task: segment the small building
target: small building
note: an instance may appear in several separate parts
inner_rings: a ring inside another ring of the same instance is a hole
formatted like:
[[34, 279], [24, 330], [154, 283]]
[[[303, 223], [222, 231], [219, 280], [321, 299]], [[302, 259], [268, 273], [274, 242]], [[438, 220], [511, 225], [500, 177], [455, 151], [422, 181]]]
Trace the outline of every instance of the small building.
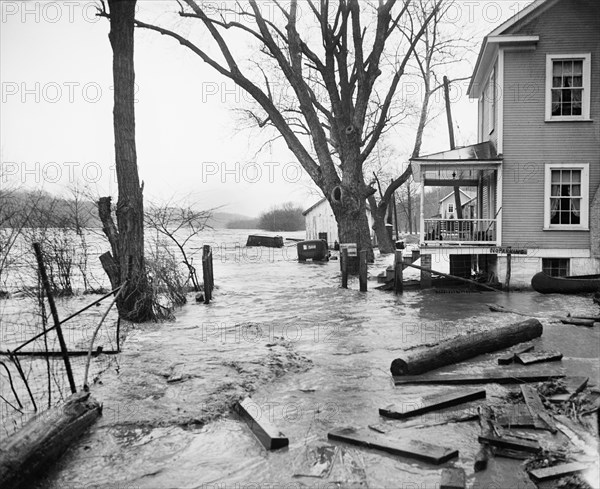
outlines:
[[420, 249], [425, 263], [450, 258], [450, 270], [462, 268], [467, 275], [474, 267], [504, 281], [511, 269], [511, 285], [529, 286], [532, 276], [541, 270], [551, 275], [579, 275], [600, 273], [600, 43], [600, 3], [589, 0], [536, 0], [484, 38], [468, 91], [470, 97], [478, 100], [478, 144], [412, 159], [416, 180], [425, 186], [469, 187], [477, 189], [476, 219], [464, 218], [454, 223], [452, 235], [444, 236], [438, 231], [443, 225], [443, 218], [429, 219], [421, 214]]
[[[453, 191], [439, 201], [439, 212], [438, 217], [445, 219], [457, 219], [457, 213], [455, 207], [455, 195]], [[463, 211], [463, 218], [475, 218], [475, 205], [476, 193], [460, 189], [460, 194], [461, 204]]]
[[[306, 234], [306, 240], [323, 239], [327, 241], [329, 247], [334, 247], [335, 243], [339, 243], [338, 226], [336, 219], [329, 203], [325, 197], [317, 202], [303, 212], [305, 218]], [[367, 204], [367, 216], [373, 244], [375, 244], [374, 238], [374, 234], [372, 230], [373, 220], [371, 216], [369, 207]]]

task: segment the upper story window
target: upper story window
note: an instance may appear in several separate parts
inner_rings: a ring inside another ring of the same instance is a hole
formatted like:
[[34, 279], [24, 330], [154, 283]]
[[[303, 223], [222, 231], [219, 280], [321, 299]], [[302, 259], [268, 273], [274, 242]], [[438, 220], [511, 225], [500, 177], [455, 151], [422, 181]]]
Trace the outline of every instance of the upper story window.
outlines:
[[546, 121], [590, 120], [590, 94], [591, 90], [590, 63], [590, 53], [586, 54], [546, 55]]
[[448, 205], [448, 211], [449, 213], [453, 213], [454, 211], [454, 204], [450, 203]]
[[589, 187], [589, 173], [588, 164], [547, 164], [545, 170], [545, 229], [563, 229], [588, 230], [589, 199], [588, 195]]

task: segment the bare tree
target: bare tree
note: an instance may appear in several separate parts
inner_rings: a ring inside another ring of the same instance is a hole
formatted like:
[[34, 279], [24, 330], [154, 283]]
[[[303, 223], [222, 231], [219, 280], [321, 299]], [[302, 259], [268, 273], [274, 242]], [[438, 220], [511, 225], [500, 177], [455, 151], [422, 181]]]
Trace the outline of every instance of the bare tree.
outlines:
[[99, 214], [103, 224], [103, 228], [110, 243], [112, 252], [104, 255], [103, 265], [114, 289], [128, 280], [125, 291], [119, 295], [117, 306], [121, 316], [135, 322], [140, 322], [155, 318], [154, 313], [152, 295], [146, 273], [144, 254], [144, 231], [143, 186], [139, 183], [135, 135], [134, 88], [135, 83], [134, 64], [134, 19], [136, 8], [136, 0], [108, 0], [109, 13], [102, 7], [100, 14], [110, 19], [110, 30], [109, 37], [113, 53], [114, 108], [113, 119], [115, 142], [115, 156], [118, 187], [118, 201], [116, 209], [117, 226], [113, 221], [110, 197], [101, 198], [98, 203]]
[[[194, 291], [199, 291], [200, 287], [195, 267], [193, 263], [193, 255], [187, 247], [188, 243], [200, 233], [206, 226], [208, 220], [213, 213], [209, 210], [197, 210], [194, 205], [178, 203], [171, 200], [163, 204], [150, 204], [145, 213], [146, 228], [155, 230], [159, 234], [167, 238], [176, 246], [188, 271], [187, 281], [191, 281]], [[156, 245], [158, 246], [158, 239]]]
[[[206, 63], [247, 92], [257, 103], [257, 110], [248, 113], [257, 126], [275, 129], [275, 137], [282, 138], [331, 205], [338, 224], [340, 241], [356, 243], [372, 253], [365, 201], [375, 190], [364, 181], [363, 165], [396, 115], [398, 86], [417, 43], [436, 13], [442, 0], [431, 0], [428, 4], [429, 14], [422, 19], [414, 15], [410, 3], [397, 0], [379, 0], [376, 4], [357, 0], [314, 0], [282, 2], [275, 0], [267, 16], [258, 1], [224, 3], [217, 9], [200, 1], [182, 0], [179, 16], [203, 27], [212, 42], [203, 41], [202, 46], [175, 30], [136, 19], [136, 26], [154, 31], [174, 39], [197, 55]], [[258, 46], [258, 51], [250, 61], [234, 48], [239, 42]], [[180, 21], [177, 30], [185, 30]]]
[[[439, 9], [434, 12], [415, 49], [414, 58], [418, 69], [418, 73], [423, 85], [423, 92], [413, 146], [411, 153], [411, 159], [419, 156], [421, 149], [425, 127], [433, 118], [430, 112], [432, 98], [437, 91], [444, 89], [441, 74], [448, 69], [448, 65], [461, 59], [461, 54], [470, 48], [470, 41], [444, 36], [442, 32], [444, 28], [444, 15], [455, 0], [448, 0], [439, 3]], [[395, 178], [382, 194], [378, 203], [374, 195], [368, 197], [374, 223], [373, 228], [377, 236], [380, 252], [385, 253], [390, 253], [394, 251], [394, 246], [386, 232], [385, 218], [396, 190], [407, 182], [412, 176], [412, 165], [409, 163], [401, 175]], [[415, 8], [417, 18], [426, 19], [429, 15], [428, 0], [417, 0]], [[412, 202], [409, 198], [406, 203], [407, 212], [411, 213]], [[463, 77], [452, 80], [458, 81], [470, 78]]]

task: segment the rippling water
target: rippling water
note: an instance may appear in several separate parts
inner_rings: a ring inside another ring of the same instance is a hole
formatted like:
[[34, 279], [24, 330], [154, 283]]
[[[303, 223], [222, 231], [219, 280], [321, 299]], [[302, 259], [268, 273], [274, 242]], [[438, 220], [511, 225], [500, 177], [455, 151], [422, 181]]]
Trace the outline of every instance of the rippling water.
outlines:
[[[440, 414], [419, 417], [408, 422], [380, 419], [377, 408], [393, 403], [411, 402], [448, 389], [442, 386], [393, 386], [389, 372], [390, 362], [405, 350], [458, 334], [523, 320], [521, 315], [490, 313], [485, 303], [496, 303], [546, 318], [551, 313], [590, 312], [592, 300], [584, 297], [543, 296], [534, 292], [510, 293], [437, 293], [433, 291], [407, 291], [401, 296], [375, 290], [376, 276], [392, 259], [380, 256], [370, 268], [369, 292], [359, 293], [357, 280], [351, 280], [349, 290], [340, 289], [339, 261], [297, 263], [294, 242], [287, 241], [284, 249], [244, 248], [248, 231], [219, 230], [206, 233], [195, 245], [213, 244], [216, 291], [211, 305], [190, 303], [178, 312], [176, 322], [135, 326], [129, 333], [124, 351], [91, 392], [104, 403], [104, 416], [58, 465], [42, 486], [56, 488], [85, 486], [141, 488], [256, 487], [405, 487], [432, 488], [439, 484], [440, 467], [333, 442], [338, 448], [337, 458], [326, 478], [306, 477], [307, 466], [304, 458], [307, 447], [327, 444], [327, 432], [337, 427], [379, 425], [392, 437], [420, 440], [460, 450], [460, 457], [444, 465], [464, 467], [471, 483], [486, 487], [533, 487], [514, 460], [495, 459], [488, 470], [473, 476], [472, 465], [477, 449], [478, 424], [473, 422], [420, 427], [443, 419]], [[598, 381], [598, 330], [562, 325], [543, 320], [545, 331], [538, 348], [559, 348], [565, 356], [561, 364], [574, 374], [585, 374]], [[264, 415], [290, 438], [290, 447], [268, 453], [239, 418], [227, 410], [233, 401], [250, 392]], [[495, 362], [489, 354], [459, 367], [476, 371]], [[489, 384], [486, 395], [492, 403], [500, 401], [507, 389]], [[286, 237], [303, 238], [303, 233], [282, 233]], [[473, 409], [475, 402], [452, 410]]]

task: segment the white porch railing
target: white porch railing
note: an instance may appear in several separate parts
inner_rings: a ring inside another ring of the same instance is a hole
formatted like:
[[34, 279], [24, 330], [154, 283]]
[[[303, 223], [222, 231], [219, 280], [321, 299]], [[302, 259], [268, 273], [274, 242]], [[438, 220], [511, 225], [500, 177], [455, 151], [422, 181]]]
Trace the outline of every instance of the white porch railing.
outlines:
[[421, 229], [421, 243], [436, 243], [441, 244], [445, 242], [451, 243], [470, 244], [496, 244], [496, 219], [424, 219]]

